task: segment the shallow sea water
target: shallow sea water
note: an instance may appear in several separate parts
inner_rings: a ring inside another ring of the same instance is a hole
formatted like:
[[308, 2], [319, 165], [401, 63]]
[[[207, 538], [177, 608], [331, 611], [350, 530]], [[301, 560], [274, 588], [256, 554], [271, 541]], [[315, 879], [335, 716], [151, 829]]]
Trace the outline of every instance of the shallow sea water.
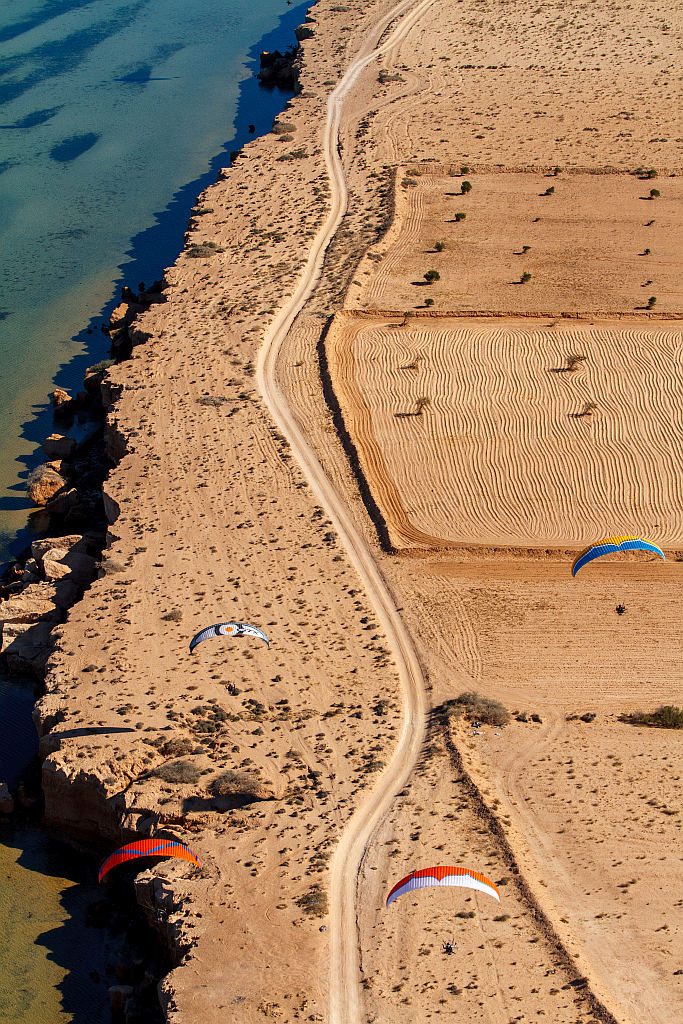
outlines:
[[[291, 94], [262, 89], [255, 80], [260, 49], [284, 49], [295, 43], [294, 27], [303, 21], [307, 4], [286, 5], [286, 0], [47, 0], [8, 0], [0, 8], [0, 562], [16, 556], [35, 535], [37, 524], [25, 495], [25, 475], [44, 458], [39, 446], [54, 427], [47, 395], [57, 386], [80, 390], [85, 367], [108, 356], [108, 338], [98, 330], [118, 301], [122, 284], [152, 283], [176, 258], [196, 195], [215, 180], [218, 170], [250, 138], [249, 123], [262, 135]], [[106, 1024], [110, 1019], [105, 964], [115, 956], [116, 945], [106, 931], [85, 926], [86, 905], [102, 897], [95, 858], [79, 853], [37, 827], [0, 821], [0, 1021], [20, 1024]], [[0, 780], [11, 784], [38, 749], [32, 720], [33, 683], [0, 675]], [[99, 971], [99, 984], [90, 979], [92, 969]]]
[[282, 0], [94, 0], [15, 0], [0, 5], [0, 430], [0, 562], [15, 554], [31, 539], [24, 478], [44, 458], [39, 447], [53, 425], [46, 397], [55, 384], [79, 390], [86, 366], [107, 356], [108, 339], [98, 331], [104, 316], [115, 305], [121, 284], [151, 283], [177, 256], [195, 194], [216, 179], [216, 170], [230, 161], [227, 153], [247, 141], [249, 120], [260, 134], [267, 131], [288, 95], [259, 87], [253, 78], [260, 49], [283, 49], [295, 42], [294, 27], [303, 20], [306, 4], [288, 5]]

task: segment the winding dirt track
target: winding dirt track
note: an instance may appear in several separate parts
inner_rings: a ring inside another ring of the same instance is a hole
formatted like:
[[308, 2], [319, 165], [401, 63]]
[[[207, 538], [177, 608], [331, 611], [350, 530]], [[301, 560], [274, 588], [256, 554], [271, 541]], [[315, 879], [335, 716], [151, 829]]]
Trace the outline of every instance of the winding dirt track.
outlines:
[[313, 244], [303, 276], [291, 301], [279, 311], [267, 335], [259, 356], [256, 379], [262, 395], [275, 421], [287, 437], [309, 483], [332, 520], [357, 570], [392, 647], [404, 691], [404, 719], [395, 755], [374, 789], [355, 812], [339, 842], [331, 868], [330, 897], [330, 1002], [328, 1019], [333, 1024], [355, 1024], [360, 1021], [359, 964], [355, 901], [358, 871], [370, 835], [404, 784], [417, 758], [424, 734], [425, 702], [422, 672], [409, 636], [395, 610], [394, 604], [368, 547], [355, 530], [344, 501], [325, 474], [276, 383], [276, 367], [280, 348], [293, 322], [313, 292], [321, 274], [325, 252], [346, 211], [347, 191], [338, 148], [339, 125], [345, 98], [361, 72], [369, 63], [401, 42], [434, 0], [422, 0], [413, 7], [413, 0], [402, 0], [375, 25], [374, 38], [380, 38], [397, 17], [402, 20], [380, 45], [369, 44], [349, 68], [329, 98], [324, 144], [331, 185], [331, 213]]

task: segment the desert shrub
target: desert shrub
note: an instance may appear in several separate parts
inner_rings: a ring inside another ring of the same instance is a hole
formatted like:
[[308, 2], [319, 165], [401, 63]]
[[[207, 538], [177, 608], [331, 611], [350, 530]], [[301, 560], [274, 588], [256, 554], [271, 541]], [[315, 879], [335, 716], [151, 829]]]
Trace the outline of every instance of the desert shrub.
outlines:
[[657, 299], [655, 296], [651, 296], [648, 300], [648, 308], [653, 308], [657, 301]]
[[655, 198], [659, 197], [661, 194], [659, 190], [657, 189], [651, 189], [650, 192], [650, 198], [654, 199]]
[[196, 783], [200, 777], [200, 773], [194, 764], [188, 761], [175, 761], [161, 766], [153, 771], [151, 774], [160, 778], [167, 782], [178, 783]]
[[197, 399], [195, 403], [204, 406], [220, 407], [221, 405], [230, 401], [231, 400], [224, 396], [204, 396]]
[[307, 158], [308, 156], [307, 149], [302, 148], [294, 150], [287, 154], [284, 154], [277, 158], [277, 162], [281, 162]]
[[438, 271], [433, 269], [428, 271], [423, 275], [428, 284], [431, 284], [441, 279]]
[[162, 620], [167, 621], [178, 622], [182, 620], [183, 614], [182, 610], [178, 609], [173, 609], [166, 614], [162, 616]]
[[530, 280], [532, 276], [530, 272], [526, 271], [524, 271], [519, 282], [523, 284], [526, 283]]
[[227, 770], [211, 781], [208, 788], [210, 793], [215, 797], [234, 796], [251, 796], [255, 799], [258, 788], [258, 784], [246, 773], [232, 770]]
[[462, 212], [459, 212], [455, 214], [455, 221], [459, 223], [465, 219], [466, 219], [466, 213]]
[[582, 361], [586, 361], [587, 357], [584, 355], [573, 354], [566, 357], [567, 366], [567, 370], [572, 372], [578, 369]]
[[647, 171], [647, 175], [646, 175], [648, 179], [652, 179], [657, 177], [657, 171], [653, 168], [652, 168]]
[[465, 691], [455, 699], [455, 703], [461, 706], [466, 717], [471, 720], [477, 720], [485, 724], [497, 726], [506, 725], [512, 717], [502, 703], [482, 696], [477, 691]]
[[411, 177], [404, 177], [401, 183], [403, 187], [417, 187], [417, 182]]
[[423, 410], [430, 405], [430, 400], [427, 396], [422, 396], [418, 398], [416, 405], [416, 415], [422, 415]]
[[562, 166], [561, 168], [559, 165], [555, 166], [553, 172], [554, 176], [558, 176], [562, 171]]
[[470, 192], [472, 188], [472, 183], [466, 180], [461, 183], [461, 194], [466, 194]]
[[555, 190], [554, 186], [549, 186], [551, 187], [548, 187], [543, 195], [548, 196], [553, 195]]
[[223, 252], [223, 249], [214, 244], [204, 243], [206, 244], [194, 244], [186, 251], [186, 255], [190, 258], [203, 258], [210, 257], [219, 252]]
[[621, 716], [620, 720], [633, 725], [641, 725], [661, 728], [676, 729], [683, 729], [683, 710], [676, 706], [666, 705], [662, 705], [652, 713], [638, 712]]
[[179, 757], [192, 752], [194, 748], [194, 743], [187, 738], [183, 737], [177, 737], [163, 743], [161, 750], [164, 755], [170, 757]]
[[445, 250], [446, 246], [445, 242], [441, 241], [438, 241], [434, 243], [434, 248], [436, 252], [441, 252]]
[[474, 911], [460, 911], [455, 914], [456, 918], [465, 919], [472, 919], [476, 916]]
[[328, 897], [326, 892], [320, 885], [315, 884], [304, 894], [296, 900], [296, 904], [307, 914], [312, 916], [321, 917], [325, 916], [328, 911]]
[[280, 135], [284, 135], [294, 131], [296, 126], [290, 122], [281, 122], [275, 121], [271, 130], [273, 134]]
[[470, 167], [465, 165], [464, 165], [460, 167], [460, 174], [463, 175], [470, 173]]
[[88, 368], [87, 374], [92, 374], [97, 373], [103, 371], [107, 369], [114, 364], [115, 361], [112, 359], [106, 359], [99, 362]]
[[430, 297], [426, 299], [425, 300], [425, 305], [426, 307], [430, 307], [434, 305], [434, 299]]

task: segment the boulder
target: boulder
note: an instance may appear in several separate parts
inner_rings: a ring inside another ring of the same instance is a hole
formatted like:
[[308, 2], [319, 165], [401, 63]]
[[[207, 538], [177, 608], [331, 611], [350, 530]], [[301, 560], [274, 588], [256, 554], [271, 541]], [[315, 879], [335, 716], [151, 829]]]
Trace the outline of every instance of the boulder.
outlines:
[[17, 801], [21, 807], [27, 810], [33, 807], [38, 801], [37, 796], [31, 794], [23, 784], [20, 784], [17, 791]]
[[123, 1011], [127, 1001], [133, 997], [135, 993], [134, 987], [130, 985], [115, 985], [108, 988], [112, 1012], [119, 1013]]
[[84, 589], [92, 582], [96, 575], [96, 560], [87, 554], [60, 548], [53, 548], [43, 556], [43, 562], [45, 577], [50, 582], [60, 579], [68, 578], [77, 588]]
[[53, 623], [59, 620], [59, 613], [55, 603], [57, 590], [54, 584], [41, 582], [32, 585], [0, 604], [0, 621], [4, 622], [3, 641], [7, 635], [7, 628], [19, 624], [25, 624], [25, 628], [37, 622], [49, 622]]
[[50, 501], [45, 507], [48, 512], [52, 515], [64, 515], [78, 503], [78, 493], [75, 487], [69, 490], [61, 493]]
[[61, 415], [68, 413], [73, 410], [73, 400], [67, 391], [57, 387], [51, 396], [54, 413]]
[[27, 627], [23, 624], [11, 624], [5, 623], [3, 631], [3, 654], [10, 672], [17, 675], [30, 675], [44, 680], [47, 662], [53, 650], [51, 634], [54, 622], [39, 622]]
[[45, 441], [42, 446], [42, 450], [49, 459], [58, 459], [69, 458], [73, 453], [76, 448], [77, 444], [76, 440], [57, 433], [52, 433]]
[[30, 500], [37, 506], [44, 506], [67, 485], [67, 481], [48, 464], [44, 464], [31, 471], [27, 481], [27, 490]]
[[10, 793], [6, 783], [0, 783], [0, 814], [6, 815], [14, 813], [14, 800]]
[[310, 24], [304, 24], [295, 28], [295, 36], [298, 41], [301, 41], [313, 37], [315, 33]]
[[42, 572], [43, 568], [43, 561], [45, 554], [55, 548], [71, 551], [80, 552], [85, 552], [89, 540], [79, 533], [70, 535], [51, 538], [43, 538], [33, 541], [31, 547], [32, 555]]

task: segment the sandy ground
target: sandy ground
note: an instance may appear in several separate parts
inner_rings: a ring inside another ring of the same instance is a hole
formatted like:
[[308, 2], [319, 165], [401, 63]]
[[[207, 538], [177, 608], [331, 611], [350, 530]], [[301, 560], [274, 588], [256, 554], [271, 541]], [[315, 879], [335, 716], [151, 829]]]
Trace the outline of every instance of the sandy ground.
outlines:
[[[523, 168], [525, 174], [476, 178], [470, 196], [489, 217], [476, 181], [494, 181], [517, 197], [522, 183], [550, 181], [525, 168], [680, 167], [676, 102], [680, 14], [672, 5], [506, 6], [436, 1], [403, 43], [363, 73], [343, 113], [340, 146], [350, 191], [348, 213], [329, 248], [321, 280], [283, 347], [278, 379], [291, 408], [374, 556], [417, 647], [431, 705], [475, 687], [514, 710], [539, 712], [542, 724], [515, 724], [474, 737], [462, 722], [449, 733], [430, 725], [422, 760], [368, 844], [357, 877], [362, 1021], [425, 1020], [440, 1013], [498, 1024], [544, 1016], [559, 1022], [668, 1023], [681, 1015], [680, 899], [676, 889], [680, 737], [618, 724], [619, 712], [680, 700], [677, 562], [586, 573], [579, 584], [558, 576], [559, 557], [522, 559], [506, 545], [534, 546], [515, 488], [525, 472], [544, 501], [532, 506], [547, 547], [566, 553], [580, 542], [562, 496], [589, 508], [588, 468], [605, 456], [605, 479], [627, 481], [645, 467], [641, 500], [669, 545], [677, 545], [677, 324], [576, 328], [591, 357], [576, 374], [554, 374], [578, 335], [542, 336], [540, 326], [442, 328], [433, 402], [419, 420], [470, 439], [449, 471], [438, 471], [434, 445], [416, 445], [415, 418], [393, 416], [416, 396], [415, 370], [398, 370], [400, 328], [380, 359], [358, 359], [357, 387], [390, 442], [381, 448], [405, 514], [425, 539], [405, 538], [399, 546], [452, 547], [447, 553], [383, 554], [368, 507], [392, 516], [382, 488], [359, 489], [325, 371], [330, 314], [370, 293], [381, 261], [359, 262], [404, 235], [400, 203], [428, 193], [424, 175], [394, 204], [395, 166], [423, 160]], [[124, 389], [110, 412], [110, 443], [121, 459], [107, 486], [112, 522], [104, 574], [65, 623], [40, 714], [53, 729], [43, 740], [48, 807], [65, 828], [114, 838], [165, 829], [191, 843], [206, 863], [200, 876], [166, 862], [141, 881], [141, 898], [166, 911], [162, 927], [185, 959], [163, 985], [169, 1021], [323, 1020], [329, 1014], [325, 899], [329, 863], [350, 816], [392, 755], [403, 714], [394, 657], [351, 563], [256, 392], [253, 375], [259, 345], [275, 312], [292, 293], [330, 200], [321, 143], [325, 96], [370, 37], [380, 37], [393, 4], [320, 1], [304, 49], [303, 91], [280, 119], [288, 132], [256, 140], [196, 206], [187, 245], [210, 241], [224, 251], [197, 260], [186, 252], [167, 273], [167, 299], [137, 326], [149, 336], [110, 377]], [[501, 882], [502, 903], [431, 893], [382, 909], [388, 887], [410, 870], [435, 861], [470, 864]], [[626, 175], [586, 181], [563, 172], [556, 185], [557, 211], [537, 280], [575, 244], [574, 204], [609, 181], [636, 192], [645, 184]], [[491, 429], [488, 383], [497, 361], [503, 384], [518, 372], [526, 406], [500, 388], [499, 413], [519, 441], [515, 457], [492, 467], [475, 441]], [[483, 356], [466, 423], [458, 424], [445, 379], [458, 377], [447, 332]], [[229, 618], [253, 621], [271, 636], [271, 646], [210, 640], [189, 657], [188, 638], [205, 624]], [[515, 213], [481, 287], [502, 296], [508, 243], [533, 245], [515, 234]], [[638, 257], [628, 250], [628, 286], [615, 274], [605, 294], [611, 311], [641, 286]], [[544, 430], [524, 431], [533, 408], [535, 426], [552, 420], [578, 490], [559, 472]], [[600, 516], [616, 518], [635, 502], [626, 485], [602, 504]], [[568, 310], [595, 308], [593, 284], [573, 299], [569, 276], [561, 300]], [[151, 773], [182, 760], [195, 769], [191, 781], [171, 782]], [[478, 464], [498, 483], [487, 509], [475, 484]], [[660, 265], [662, 302], [677, 303], [677, 275]], [[447, 269], [438, 308], [463, 309]], [[421, 214], [440, 206], [417, 210], [415, 247], [437, 240]], [[605, 226], [592, 270], [602, 274], [611, 239]], [[232, 770], [233, 798], [215, 794], [217, 779]], [[248, 784], [260, 799], [240, 808], [233, 792]], [[615, 202], [618, 237], [630, 229], [624, 203]], [[436, 254], [405, 256], [409, 277]], [[599, 412], [573, 421], [595, 390]], [[552, 280], [533, 302], [561, 301]], [[475, 252], [489, 244], [467, 215]], [[656, 223], [661, 253], [679, 251]], [[455, 924], [458, 956], [441, 956]], [[450, 515], [461, 495], [462, 519], [450, 533]], [[588, 710], [598, 715], [591, 725], [566, 719]], [[582, 429], [581, 450], [568, 442]]]
[[[359, 273], [361, 283], [349, 291], [349, 303], [376, 309], [409, 309], [431, 303], [434, 309], [513, 311], [521, 313], [636, 314], [647, 310], [652, 296], [656, 300], [650, 308], [659, 315], [681, 315], [683, 307], [681, 195], [683, 178], [668, 176], [653, 178], [625, 173], [594, 174], [541, 172], [509, 173], [499, 166], [493, 174], [454, 165], [450, 174], [439, 174], [427, 163], [397, 168], [397, 228], [366, 258]], [[441, 278], [428, 286], [423, 275], [433, 268]], [[461, 192], [467, 181], [472, 191]], [[660, 196], [649, 197], [654, 188]]]

